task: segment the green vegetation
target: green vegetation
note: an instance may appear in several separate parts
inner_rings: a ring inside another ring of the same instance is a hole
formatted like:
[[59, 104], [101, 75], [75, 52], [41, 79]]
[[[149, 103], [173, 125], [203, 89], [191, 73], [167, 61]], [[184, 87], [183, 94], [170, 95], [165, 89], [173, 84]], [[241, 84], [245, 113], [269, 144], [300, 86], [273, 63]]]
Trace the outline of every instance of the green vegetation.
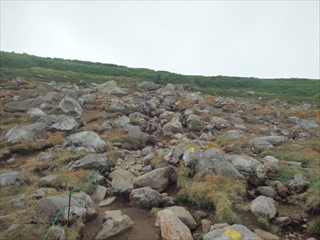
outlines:
[[58, 58], [46, 58], [25, 54], [20, 54], [5, 52], [1, 52], [1, 78], [13, 78], [20, 75], [26, 78], [38, 78], [44, 81], [75, 82], [79, 85], [84, 85], [89, 81], [93, 81], [99, 83], [115, 79], [120, 82], [122, 78], [134, 79], [137, 81], [151, 81], [156, 83], [165, 84], [171, 83], [176, 84], [190, 84], [198, 86], [203, 93], [223, 95], [223, 96], [232, 93], [233, 96], [249, 97], [246, 94], [247, 91], [255, 91], [258, 95], [268, 99], [279, 98], [294, 103], [298, 103], [305, 101], [316, 103], [320, 97], [319, 92], [319, 81], [307, 79], [261, 79], [248, 77], [209, 76], [211, 77], [185, 75], [163, 71], [158, 71], [142, 68], [132, 68], [111, 64], [96, 63], [92, 62], [75, 60], [66, 60]]
[[314, 234], [319, 234], [320, 236], [320, 216], [318, 216], [312, 223], [312, 224], [309, 229], [310, 232]]
[[226, 222], [231, 223], [240, 222], [240, 218], [233, 209], [236, 205], [242, 201], [242, 197], [245, 193], [245, 185], [241, 181], [227, 178], [223, 176], [207, 175], [204, 181], [197, 182], [192, 180], [188, 177], [189, 172], [188, 168], [184, 167], [180, 167], [178, 174], [178, 185], [180, 189], [177, 195], [177, 200], [181, 202], [190, 202], [202, 208], [206, 208], [215, 207], [215, 220], [218, 222]]
[[[308, 189], [306, 193], [307, 193], [306, 206], [307, 209], [313, 211], [320, 211], [320, 176], [313, 181], [311, 186]], [[320, 220], [319, 221], [320, 223]]]

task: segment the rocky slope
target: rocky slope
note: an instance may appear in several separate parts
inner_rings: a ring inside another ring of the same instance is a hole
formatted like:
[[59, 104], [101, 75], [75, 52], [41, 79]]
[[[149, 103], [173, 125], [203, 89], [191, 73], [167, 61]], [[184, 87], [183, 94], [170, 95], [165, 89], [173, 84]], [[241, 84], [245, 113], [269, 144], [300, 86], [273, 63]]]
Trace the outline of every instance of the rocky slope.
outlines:
[[[299, 106], [292, 106], [278, 99], [266, 100], [250, 92], [250, 100], [227, 97], [204, 95], [199, 92], [190, 92], [181, 85], [160, 85], [149, 82], [137, 83], [131, 80], [119, 85], [113, 80], [100, 85], [92, 83], [84, 87], [40, 81], [27, 81], [20, 78], [3, 83], [1, 90], [1, 159], [0, 186], [2, 207], [0, 219], [1, 233], [5, 239], [25, 239], [31, 236], [35, 239], [123, 239], [302, 239], [317, 237], [315, 230], [320, 221], [315, 218], [320, 208], [319, 191], [319, 138], [319, 107], [305, 103]], [[71, 194], [70, 209], [67, 202]]]

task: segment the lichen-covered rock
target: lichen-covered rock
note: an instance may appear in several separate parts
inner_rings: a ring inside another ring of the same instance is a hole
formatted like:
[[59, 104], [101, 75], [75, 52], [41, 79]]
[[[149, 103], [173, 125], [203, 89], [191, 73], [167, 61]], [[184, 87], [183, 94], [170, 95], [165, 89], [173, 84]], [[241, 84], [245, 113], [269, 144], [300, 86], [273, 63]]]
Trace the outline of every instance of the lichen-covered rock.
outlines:
[[84, 169], [94, 169], [100, 171], [105, 167], [108, 162], [106, 154], [90, 154], [73, 162], [70, 162], [66, 167], [67, 170], [83, 168]]
[[26, 140], [42, 140], [47, 138], [46, 127], [48, 126], [44, 123], [38, 122], [35, 123], [28, 126], [16, 126], [12, 128], [7, 132], [6, 137], [8, 138], [8, 142], [12, 142], [12, 141], [21, 139]]
[[237, 239], [242, 240], [262, 240], [261, 238], [244, 226], [239, 224], [234, 224], [234, 225], [221, 228], [214, 228], [202, 238], [205, 240], [233, 240]]
[[74, 112], [81, 116], [83, 111], [81, 106], [80, 105], [74, 98], [67, 96], [65, 96], [61, 101], [59, 104], [59, 106], [63, 111], [67, 113], [70, 112]]
[[67, 137], [63, 145], [64, 148], [68, 150], [72, 150], [77, 151], [84, 150], [90, 152], [102, 152], [105, 150], [106, 144], [97, 134], [91, 131], [84, 131], [82, 132], [76, 133]]
[[196, 222], [188, 210], [187, 211], [184, 207], [178, 206], [174, 206], [166, 208], [169, 209], [191, 230], [197, 227], [197, 223]]
[[21, 184], [22, 179], [24, 175], [21, 172], [17, 171], [8, 171], [0, 175], [0, 187], [4, 187], [12, 185], [20, 186]]

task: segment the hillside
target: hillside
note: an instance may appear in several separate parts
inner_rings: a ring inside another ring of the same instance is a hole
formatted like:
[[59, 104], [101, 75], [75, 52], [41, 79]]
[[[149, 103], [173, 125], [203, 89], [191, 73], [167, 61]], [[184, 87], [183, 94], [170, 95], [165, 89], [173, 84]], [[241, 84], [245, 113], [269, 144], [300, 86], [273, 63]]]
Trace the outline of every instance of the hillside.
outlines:
[[1, 64], [1, 72], [2, 76], [14, 77], [20, 74], [25, 77], [34, 77], [38, 75], [46, 76], [47, 81], [57, 80], [62, 76], [68, 76], [68, 82], [76, 82], [80, 79], [87, 81], [92, 80], [92, 75], [96, 83], [101, 83], [106, 80], [102, 77], [120, 77], [131, 78], [140, 81], [150, 81], [159, 84], [190, 84], [198, 87], [203, 92], [210, 94], [218, 94], [222, 96], [227, 96], [231, 94], [234, 96], [245, 97], [247, 91], [254, 91], [262, 97], [267, 99], [280, 98], [287, 101], [288, 103], [299, 104], [304, 101], [315, 103], [320, 100], [320, 82], [318, 78], [317, 81], [309, 79], [261, 79], [249, 77], [211, 76], [191, 76], [178, 74], [165, 71], [157, 71], [141, 68], [132, 68], [111, 64], [95, 63], [86, 61], [72, 60], [67, 60], [56, 58], [45, 58], [24, 54], [20, 54], [5, 52], [0, 52]]
[[[320, 233], [320, 157], [320, 107], [315, 97], [319, 81], [299, 79], [264, 80], [247, 78], [186, 76], [144, 69], [133, 69], [117, 65], [42, 58], [33, 56], [1, 52], [0, 126], [0, 236], [6, 240], [44, 239], [111, 240], [178, 239], [209, 240], [218, 239], [319, 239]], [[293, 86], [310, 87], [309, 92], [299, 91]], [[172, 78], [180, 78], [181, 84], [168, 83]], [[152, 78], [153, 74], [160, 74], [161, 84]], [[271, 90], [278, 91], [280, 87], [285, 93], [278, 95]], [[255, 89], [250, 84], [261, 85]], [[212, 88], [207, 85], [220, 83]], [[281, 96], [291, 100], [286, 102]]]

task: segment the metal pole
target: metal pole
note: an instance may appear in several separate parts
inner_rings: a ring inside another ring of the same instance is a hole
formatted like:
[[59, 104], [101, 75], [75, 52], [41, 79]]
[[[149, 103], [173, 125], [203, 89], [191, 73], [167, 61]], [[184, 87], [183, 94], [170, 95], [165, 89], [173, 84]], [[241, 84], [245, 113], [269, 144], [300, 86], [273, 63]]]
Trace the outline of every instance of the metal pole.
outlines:
[[72, 191], [70, 189], [69, 194], [69, 200], [68, 209], [67, 224], [66, 224], [68, 227], [69, 223], [70, 210], [71, 200], [71, 195]]

